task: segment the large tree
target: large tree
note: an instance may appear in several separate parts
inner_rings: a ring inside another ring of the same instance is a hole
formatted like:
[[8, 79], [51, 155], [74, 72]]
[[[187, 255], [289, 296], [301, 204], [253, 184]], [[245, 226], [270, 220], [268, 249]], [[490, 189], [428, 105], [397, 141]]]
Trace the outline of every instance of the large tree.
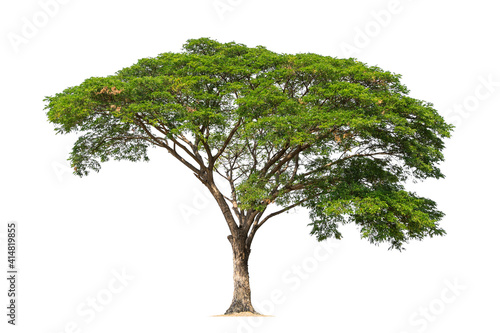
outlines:
[[409, 91], [400, 81], [400, 76], [352, 59], [341, 59], [313, 54], [277, 54], [261, 46], [252, 48], [236, 43], [222, 43], [206, 38], [188, 40], [180, 53], [163, 53], [154, 58], [146, 58], [107, 77], [93, 77], [76, 86], [46, 98], [49, 121], [55, 124], [57, 133], [80, 133], [69, 156], [75, 175], [84, 176], [91, 170], [99, 171], [101, 162], [110, 160], [148, 161], [147, 148], [154, 146], [163, 148], [193, 172], [196, 178], [208, 189], [220, 208], [230, 234], [228, 238], [233, 249], [234, 289], [233, 300], [226, 314], [255, 311], [251, 303], [248, 262], [252, 242], [257, 231], [272, 218], [295, 207], [309, 209], [311, 232], [320, 241], [330, 237], [341, 238], [340, 225], [351, 222], [359, 226], [361, 236], [376, 244], [387, 241], [392, 248], [401, 250], [408, 240], [446, 234], [438, 224], [444, 214], [437, 209], [435, 202], [405, 190], [404, 182], [444, 177], [438, 166], [443, 159], [444, 138], [449, 137], [452, 126], [446, 123], [431, 104], [408, 96]]

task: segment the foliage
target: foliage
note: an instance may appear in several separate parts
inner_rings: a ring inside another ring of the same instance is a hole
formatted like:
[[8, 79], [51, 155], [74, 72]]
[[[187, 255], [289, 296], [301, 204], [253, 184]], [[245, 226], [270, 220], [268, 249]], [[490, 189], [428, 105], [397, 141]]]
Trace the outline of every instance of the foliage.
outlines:
[[[253, 233], [269, 218], [297, 206], [307, 207], [310, 211], [312, 232], [320, 240], [332, 236], [340, 238], [339, 224], [353, 222], [360, 226], [361, 235], [374, 243], [387, 242], [399, 250], [407, 240], [445, 234], [437, 223], [443, 216], [433, 201], [405, 191], [403, 185], [405, 181], [444, 177], [438, 166], [443, 159], [444, 138], [449, 137], [452, 126], [446, 123], [431, 104], [408, 96], [409, 90], [400, 82], [400, 76], [352, 59], [341, 59], [313, 54], [277, 54], [261, 46], [252, 48], [236, 43], [222, 43], [206, 38], [187, 40], [182, 53], [163, 53], [154, 58], [146, 58], [107, 77], [93, 77], [46, 99], [48, 120], [55, 124], [57, 133], [81, 132], [69, 158], [78, 176], [88, 175], [89, 170], [99, 171], [101, 163], [111, 158], [135, 161], [148, 160], [147, 147], [162, 146], [193, 171], [205, 185], [215, 184], [210, 175], [216, 174], [230, 185], [231, 191], [225, 198], [232, 206], [240, 227]], [[281, 209], [263, 218], [269, 206], [277, 206]]]

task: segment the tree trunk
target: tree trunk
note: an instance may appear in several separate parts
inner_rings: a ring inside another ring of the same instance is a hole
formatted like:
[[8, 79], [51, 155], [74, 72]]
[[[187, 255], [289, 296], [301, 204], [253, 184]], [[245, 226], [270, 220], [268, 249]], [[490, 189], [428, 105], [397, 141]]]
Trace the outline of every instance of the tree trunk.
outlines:
[[246, 245], [246, 237], [238, 237], [233, 240], [233, 236], [228, 236], [233, 249], [233, 270], [234, 288], [233, 297], [231, 305], [225, 313], [226, 315], [229, 314], [244, 312], [249, 312], [257, 314], [252, 305], [251, 300], [251, 294], [249, 280], [248, 263], [248, 259], [250, 251]]

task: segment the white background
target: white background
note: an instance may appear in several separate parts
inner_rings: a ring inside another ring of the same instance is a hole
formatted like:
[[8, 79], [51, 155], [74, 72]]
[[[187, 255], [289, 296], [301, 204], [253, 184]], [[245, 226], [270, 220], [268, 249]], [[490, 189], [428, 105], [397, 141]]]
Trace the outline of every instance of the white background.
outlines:
[[[53, 333], [70, 332], [304, 332], [498, 332], [499, 303], [498, 238], [499, 233], [497, 155], [500, 91], [498, 35], [500, 23], [494, 1], [366, 1], [266, 1], [262, 0], [130, 1], [67, 0], [56, 7], [42, 5], [50, 0], [25, 0], [1, 4], [1, 125], [0, 206], [2, 271], [6, 271], [5, 231], [8, 220], [19, 222], [19, 318], [15, 329], [6, 324], [7, 285], [4, 277], [0, 283], [1, 331]], [[57, 136], [46, 119], [43, 99], [92, 76], [106, 76], [145, 57], [169, 51], [178, 52], [188, 38], [210, 37], [223, 42], [235, 41], [250, 46], [263, 45], [273, 51], [286, 53], [309, 52], [338, 57], [356, 57], [362, 62], [401, 74], [413, 97], [432, 102], [441, 114], [458, 126], [445, 149], [446, 162], [441, 165], [447, 179], [411, 185], [420, 195], [433, 198], [447, 215], [441, 223], [449, 235], [412, 243], [403, 252], [387, 251], [387, 245], [376, 247], [361, 239], [355, 227], [343, 227], [344, 239], [327, 252], [309, 234], [307, 211], [299, 211], [271, 220], [256, 236], [250, 261], [252, 295], [256, 307], [273, 318], [248, 319], [210, 317], [225, 312], [232, 298], [232, 261], [227, 228], [214, 201], [203, 197], [206, 193], [189, 171], [163, 151], [152, 150], [150, 163], [107, 162], [99, 173], [83, 178], [74, 177], [64, 165], [76, 136]], [[113, 273], [123, 271], [133, 277], [122, 290], [111, 295], [108, 285], [116, 286]], [[94, 296], [106, 304], [91, 317], [87, 303]], [[272, 293], [282, 294], [277, 304], [269, 302]], [[293, 273], [294, 266], [309, 272], [307, 276]]]

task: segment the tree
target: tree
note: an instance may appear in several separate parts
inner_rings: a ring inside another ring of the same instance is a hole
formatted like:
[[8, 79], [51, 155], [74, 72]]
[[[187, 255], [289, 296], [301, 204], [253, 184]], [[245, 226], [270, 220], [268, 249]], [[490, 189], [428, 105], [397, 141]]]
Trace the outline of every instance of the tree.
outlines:
[[399, 251], [409, 240], [446, 234], [438, 223], [444, 215], [433, 201], [405, 190], [404, 182], [444, 177], [438, 166], [443, 159], [444, 138], [448, 138], [452, 129], [429, 103], [408, 96], [409, 91], [400, 81], [400, 76], [352, 59], [340, 59], [314, 54], [277, 54], [261, 46], [252, 48], [236, 43], [222, 43], [206, 38], [187, 40], [181, 53], [164, 53], [154, 58], [145, 58], [111, 76], [89, 78], [79, 85], [45, 99], [48, 119], [56, 126], [56, 133], [80, 132], [69, 158], [77, 176], [85, 176], [91, 170], [99, 171], [100, 163], [110, 160], [148, 161], [147, 147], [161, 147], [191, 170], [196, 178], [208, 189], [220, 208], [231, 233], [228, 237], [233, 250], [234, 290], [232, 302], [226, 313], [255, 312], [251, 302], [248, 263], [251, 245], [257, 231], [272, 218], [297, 207], [309, 209], [311, 232], [320, 241], [329, 237], [342, 238], [338, 226], [351, 222], [359, 226], [361, 236], [376, 244], [386, 242]]

